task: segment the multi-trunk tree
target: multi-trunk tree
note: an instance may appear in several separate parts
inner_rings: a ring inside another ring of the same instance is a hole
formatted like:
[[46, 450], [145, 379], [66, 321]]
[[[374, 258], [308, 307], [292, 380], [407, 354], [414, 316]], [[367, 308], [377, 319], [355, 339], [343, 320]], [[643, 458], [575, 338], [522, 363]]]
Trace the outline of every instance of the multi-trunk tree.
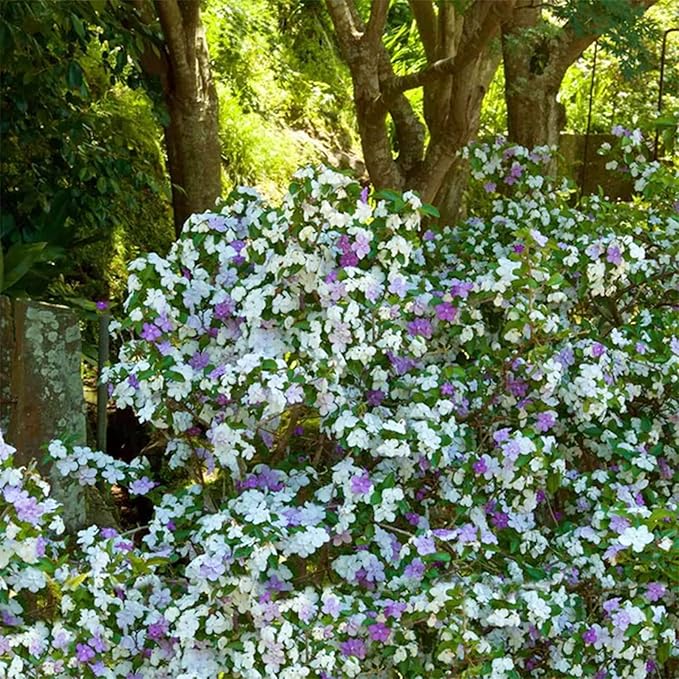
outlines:
[[[439, 208], [444, 221], [453, 221], [459, 211], [467, 177], [458, 151], [478, 133], [481, 105], [491, 80], [502, 59], [505, 66], [510, 140], [526, 145], [555, 144], [565, 121], [556, 96], [566, 70], [594, 40], [603, 34], [634, 22], [654, 0], [620, 0], [598, 4], [585, 0], [569, 0], [553, 3], [551, 22], [544, 17], [545, 3], [535, 0], [409, 0], [410, 13], [418, 31], [425, 63], [423, 68], [404, 75], [397, 75], [383, 37], [391, 5], [390, 0], [371, 0], [369, 14], [357, 0], [326, 0], [341, 52], [352, 74], [356, 115], [367, 169], [372, 183], [381, 188], [414, 189]], [[417, 110], [406, 92], [422, 87], [422, 108]]]
[[[425, 201], [436, 203], [445, 219], [452, 219], [457, 213], [465, 183], [457, 151], [475, 136], [478, 129], [481, 103], [501, 57], [498, 40], [502, 24], [510, 18], [517, 0], [491, 0], [473, 3], [464, 11], [460, 11], [455, 3], [438, 3], [428, 0], [413, 0], [410, 4], [426, 57], [426, 66], [420, 70], [403, 76], [396, 75], [383, 38], [390, 0], [373, 0], [367, 20], [361, 17], [354, 0], [326, 0], [342, 54], [350, 69], [354, 85], [355, 106], [365, 163], [372, 182], [379, 187], [417, 189]], [[420, 87], [424, 89], [422, 110], [416, 112], [405, 92]], [[394, 136], [390, 134], [389, 118], [393, 124]]]

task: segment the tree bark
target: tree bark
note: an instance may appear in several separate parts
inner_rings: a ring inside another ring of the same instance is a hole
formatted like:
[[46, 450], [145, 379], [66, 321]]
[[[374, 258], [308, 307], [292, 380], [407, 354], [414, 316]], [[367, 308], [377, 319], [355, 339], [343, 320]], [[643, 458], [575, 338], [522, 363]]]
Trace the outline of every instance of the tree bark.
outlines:
[[170, 121], [165, 131], [169, 169], [172, 180], [172, 188], [175, 231], [178, 236], [184, 222], [193, 213], [212, 208], [221, 191], [221, 152], [219, 140], [219, 113], [217, 92], [211, 76], [206, 35], [201, 21], [199, 0], [156, 0], [155, 5], [166, 42], [170, 72], [165, 81], [165, 95]]
[[[510, 21], [504, 23], [502, 31], [502, 41], [509, 140], [529, 148], [543, 145], [558, 146], [560, 134], [566, 123], [565, 107], [557, 100], [562, 81], [568, 69], [596, 39], [610, 29], [611, 18], [605, 14], [609, 8], [603, 3], [587, 21], [569, 22], [553, 37], [540, 30], [543, 23], [541, 5], [525, 5], [515, 10]], [[640, 14], [657, 0], [623, 0], [629, 4], [630, 17], [635, 10]]]
[[[500, 49], [493, 51], [492, 42], [515, 4], [515, 0], [477, 0], [463, 14], [456, 10], [453, 3], [435, 3], [431, 0], [411, 0], [411, 7], [423, 44], [428, 63], [421, 71], [396, 77], [382, 38], [389, 0], [373, 0], [367, 24], [361, 19], [353, 0], [326, 0], [342, 54], [350, 69], [354, 86], [354, 100], [364, 157], [372, 183], [378, 188], [416, 189], [425, 201], [436, 203], [442, 211], [442, 220], [451, 221], [457, 217], [466, 183], [466, 173], [457, 153], [477, 134], [482, 100], [499, 61]], [[429, 141], [425, 148], [424, 126], [404, 93], [416, 87], [423, 87], [423, 117], [429, 134]], [[388, 134], [388, 116], [394, 124], [398, 146], [397, 157]]]
[[219, 108], [217, 92], [210, 71], [207, 41], [201, 19], [200, 0], [134, 0], [134, 5], [141, 20], [147, 24], [159, 19], [164, 39], [163, 49], [159, 52], [148, 45], [139, 59], [146, 74], [160, 77], [169, 120], [164, 130], [168, 167], [171, 182], [175, 232], [178, 237], [184, 223], [191, 214], [212, 208], [221, 192], [221, 149], [219, 137]]
[[172, 183], [172, 197], [175, 231], [178, 237], [185, 221], [191, 214], [213, 208], [221, 192], [221, 150], [219, 140], [218, 102], [216, 92], [213, 87], [203, 95], [187, 98], [170, 95], [167, 99], [167, 104], [170, 122], [165, 129], [165, 137], [169, 172]]

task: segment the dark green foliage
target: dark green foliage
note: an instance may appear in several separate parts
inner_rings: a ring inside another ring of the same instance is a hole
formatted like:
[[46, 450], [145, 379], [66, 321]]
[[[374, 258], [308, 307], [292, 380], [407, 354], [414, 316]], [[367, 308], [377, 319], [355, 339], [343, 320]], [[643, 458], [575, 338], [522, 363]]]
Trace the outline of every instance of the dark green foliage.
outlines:
[[[121, 262], [115, 262], [121, 230], [135, 237], [140, 246], [161, 245], [167, 238], [158, 239], [159, 233], [168, 228], [167, 187], [158, 141], [159, 133], [151, 107], [142, 95], [123, 85], [140, 85], [139, 71], [131, 66], [127, 47], [107, 42], [113, 33], [113, 20], [102, 29], [99, 11], [106, 3], [73, 2], [3, 1], [0, 5], [0, 114], [2, 197], [0, 240], [7, 259], [16, 261], [18, 252], [27, 252], [23, 266], [30, 263], [23, 276], [15, 281], [9, 292], [49, 297], [51, 285], [60, 274], [76, 274], [77, 282], [74, 293], [107, 297], [111, 277], [122, 277]], [[135, 247], [132, 239], [125, 249]], [[89, 244], [89, 255], [82, 249]]]

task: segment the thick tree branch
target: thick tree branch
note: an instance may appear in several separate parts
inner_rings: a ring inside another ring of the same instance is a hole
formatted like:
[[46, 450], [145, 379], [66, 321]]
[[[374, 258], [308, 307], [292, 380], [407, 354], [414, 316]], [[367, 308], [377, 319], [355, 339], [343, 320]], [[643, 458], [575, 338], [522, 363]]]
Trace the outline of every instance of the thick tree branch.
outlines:
[[371, 11], [364, 35], [364, 39], [372, 46], [377, 47], [380, 42], [381, 38], [386, 22], [389, 5], [389, 0], [372, 0]]
[[354, 17], [348, 3], [352, 0], [326, 0], [326, 4], [335, 30], [343, 57], [349, 62], [349, 59], [353, 57], [354, 51], [353, 49], [361, 38], [362, 34], [355, 22]]
[[[582, 54], [586, 49], [605, 33], [608, 27], [605, 23], [597, 25], [596, 18], [592, 20], [591, 30], [587, 33], [583, 33], [574, 26], [572, 22], [568, 22], [563, 28], [550, 57], [549, 66], [545, 73], [545, 79], [552, 88], [559, 87], [567, 70]], [[657, 0], [629, 0], [629, 5], [633, 8], [637, 8], [641, 15], [647, 9], [657, 2]]]
[[437, 40], [436, 17], [432, 0], [409, 0], [410, 7], [415, 20], [428, 62], [434, 62], [436, 59], [436, 48]]
[[192, 70], [187, 57], [187, 39], [183, 23], [183, 17], [177, 0], [155, 0], [155, 5], [168, 49], [168, 54], [173, 71], [175, 87], [182, 96], [190, 96], [192, 88]]
[[493, 11], [492, 7], [485, 15], [483, 22], [465, 36], [456, 54], [452, 56], [438, 60], [418, 72], [396, 77], [385, 83], [385, 91], [392, 94], [416, 88], [432, 82], [443, 76], [458, 73], [473, 61], [481, 56], [492, 39], [498, 34], [503, 19], [509, 12], [513, 3], [511, 1], [495, 3], [500, 11]]

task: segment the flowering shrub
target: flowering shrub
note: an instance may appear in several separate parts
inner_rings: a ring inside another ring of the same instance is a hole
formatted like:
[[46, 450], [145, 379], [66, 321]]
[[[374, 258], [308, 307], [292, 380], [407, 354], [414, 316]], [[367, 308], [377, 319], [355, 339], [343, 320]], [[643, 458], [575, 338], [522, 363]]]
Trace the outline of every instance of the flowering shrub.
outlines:
[[[676, 662], [678, 559], [679, 363], [677, 179], [669, 168], [635, 157], [637, 137], [623, 136], [624, 164], [637, 178], [638, 199], [622, 206], [594, 196], [572, 205], [566, 186], [553, 187], [539, 174], [547, 153], [497, 144], [468, 150], [473, 174], [489, 198], [487, 207], [456, 228], [434, 229], [435, 211], [410, 193], [382, 192], [372, 197], [350, 178], [327, 169], [300, 171], [280, 207], [270, 207], [251, 189], [239, 189], [215, 212], [192, 216], [166, 259], [153, 254], [132, 263], [120, 358], [107, 374], [116, 404], [131, 407], [167, 437], [167, 462], [191, 476], [179, 490], [157, 488], [143, 464], [125, 465], [99, 453], [52, 443], [50, 451], [62, 473], [75, 473], [80, 483], [124, 483], [157, 503], [150, 525], [132, 536], [96, 526], [78, 533], [78, 548], [67, 554], [58, 540], [58, 522], [45, 523], [55, 506], [28, 511], [22, 489], [33, 477], [2, 462], [3, 529], [16, 540], [3, 550], [0, 608], [9, 627], [0, 640], [0, 671], [14, 677], [54, 676], [152, 678], [275, 677], [644, 677]], [[27, 581], [55, 590], [52, 618], [31, 624], [17, 598], [19, 569], [38, 560], [40, 573]], [[40, 560], [39, 552], [50, 548], [61, 557]]]

